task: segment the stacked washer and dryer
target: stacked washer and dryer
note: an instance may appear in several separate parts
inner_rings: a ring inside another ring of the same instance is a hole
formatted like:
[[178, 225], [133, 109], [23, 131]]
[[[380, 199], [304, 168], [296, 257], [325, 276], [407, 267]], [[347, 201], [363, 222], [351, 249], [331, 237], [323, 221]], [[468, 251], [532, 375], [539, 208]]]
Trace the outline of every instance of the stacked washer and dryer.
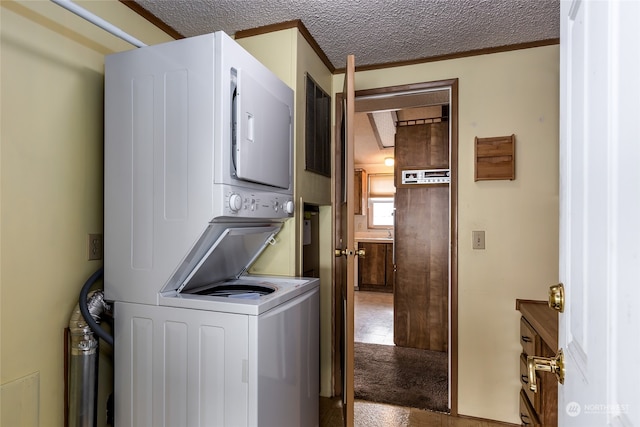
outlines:
[[246, 274], [246, 270], [268, 245], [278, 245], [277, 233], [293, 212], [293, 91], [224, 33], [220, 32], [109, 55], [105, 67], [105, 298], [114, 302], [115, 338], [115, 418], [117, 427], [166, 426], [318, 426], [319, 364], [319, 284], [317, 279]]

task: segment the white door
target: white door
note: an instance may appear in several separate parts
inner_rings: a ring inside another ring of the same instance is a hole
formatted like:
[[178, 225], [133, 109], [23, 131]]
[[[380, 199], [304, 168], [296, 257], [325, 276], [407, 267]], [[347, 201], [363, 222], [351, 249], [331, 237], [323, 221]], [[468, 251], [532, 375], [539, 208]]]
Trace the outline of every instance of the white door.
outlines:
[[559, 386], [559, 425], [580, 427], [601, 426], [640, 426], [640, 310], [640, 126], [640, 1], [574, 1], [562, 0], [561, 5], [561, 61], [560, 90], [561, 96], [560, 165], [560, 278], [566, 289], [565, 312], [560, 315], [559, 346], [565, 350], [565, 384]]

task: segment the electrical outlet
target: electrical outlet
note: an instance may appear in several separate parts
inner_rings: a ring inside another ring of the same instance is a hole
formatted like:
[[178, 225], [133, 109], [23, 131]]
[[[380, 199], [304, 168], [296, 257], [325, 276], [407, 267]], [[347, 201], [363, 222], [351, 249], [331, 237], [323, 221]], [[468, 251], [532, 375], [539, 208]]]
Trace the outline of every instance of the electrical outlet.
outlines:
[[485, 249], [485, 232], [483, 231], [472, 231], [472, 248], [475, 249]]
[[103, 256], [103, 238], [102, 234], [88, 234], [88, 244], [87, 248], [88, 256], [88, 260], [101, 260]]

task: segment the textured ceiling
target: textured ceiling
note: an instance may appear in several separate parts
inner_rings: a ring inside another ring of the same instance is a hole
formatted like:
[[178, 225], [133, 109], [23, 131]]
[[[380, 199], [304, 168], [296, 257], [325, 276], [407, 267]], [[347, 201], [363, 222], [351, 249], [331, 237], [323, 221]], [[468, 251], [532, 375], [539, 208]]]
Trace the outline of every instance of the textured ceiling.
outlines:
[[355, 54], [357, 67], [416, 60], [492, 48], [557, 39], [559, 35], [559, 0], [170, 0], [136, 0], [135, 2], [179, 33], [187, 37], [222, 30], [232, 36], [239, 31], [300, 19], [335, 68], [343, 68], [347, 54]]

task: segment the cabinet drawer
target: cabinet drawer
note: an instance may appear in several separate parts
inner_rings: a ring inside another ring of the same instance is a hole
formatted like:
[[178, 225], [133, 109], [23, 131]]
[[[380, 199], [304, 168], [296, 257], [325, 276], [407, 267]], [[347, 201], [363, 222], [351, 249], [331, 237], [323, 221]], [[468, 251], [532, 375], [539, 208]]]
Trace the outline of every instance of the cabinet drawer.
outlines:
[[536, 355], [536, 351], [539, 347], [537, 344], [539, 339], [538, 335], [530, 324], [522, 317], [520, 321], [520, 341], [525, 355]]
[[521, 387], [519, 391], [520, 411], [520, 418], [523, 426], [558, 427], [558, 404], [557, 400], [558, 386], [555, 376], [548, 372], [536, 372], [537, 393], [531, 392], [528, 374], [527, 356], [553, 357], [557, 352], [558, 319], [557, 312], [549, 307], [547, 301], [517, 300], [516, 309], [521, 312], [520, 325], [520, 342], [522, 349], [520, 357], [520, 379]]
[[[540, 393], [535, 393], [530, 389], [529, 382], [527, 362], [526, 355], [521, 354], [520, 359], [520, 380], [522, 388], [526, 395], [529, 401], [532, 405], [535, 411], [541, 411], [541, 404]], [[540, 379], [537, 374], [537, 381], [539, 384]]]
[[522, 426], [540, 426], [541, 424], [538, 418], [523, 389], [522, 391], [521, 389], [520, 394], [519, 414]]

